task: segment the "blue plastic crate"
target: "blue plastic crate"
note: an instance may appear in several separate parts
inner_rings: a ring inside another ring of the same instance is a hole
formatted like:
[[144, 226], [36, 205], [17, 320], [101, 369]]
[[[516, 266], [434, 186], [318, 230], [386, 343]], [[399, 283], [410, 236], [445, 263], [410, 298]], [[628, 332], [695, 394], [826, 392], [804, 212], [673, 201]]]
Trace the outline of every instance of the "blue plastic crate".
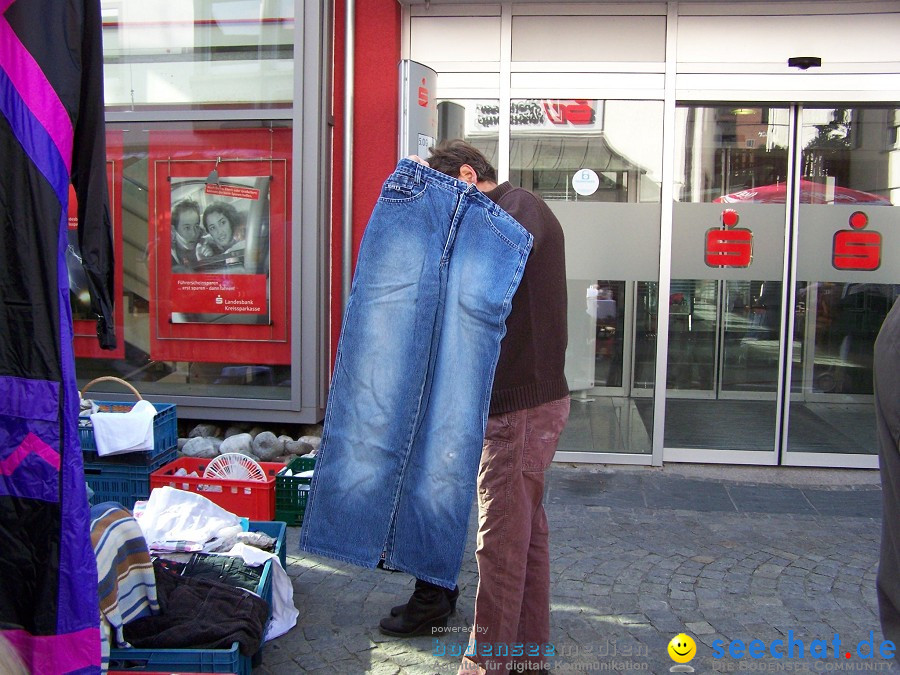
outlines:
[[[102, 457], [98, 456], [93, 430], [89, 419], [80, 418], [78, 431], [85, 462], [97, 462], [140, 465], [148, 465], [155, 462], [159, 456], [177, 447], [178, 438], [176, 405], [167, 403], [152, 403], [157, 411], [154, 420], [154, 448], [150, 451], [140, 451]], [[131, 402], [112, 402], [94, 400], [101, 412], [129, 412], [135, 404]], [[156, 469], [162, 464], [156, 464]]]
[[239, 643], [234, 642], [230, 649], [160, 649], [138, 648], [110, 648], [109, 670], [132, 672], [151, 671], [197, 673], [233, 673], [237, 675], [252, 675], [252, 659], [241, 654], [239, 650]]
[[[264, 631], [264, 636], [272, 617], [273, 583], [272, 562], [270, 559], [265, 563], [257, 590], [258, 595], [269, 604], [269, 612]], [[253, 656], [251, 662], [251, 668], [262, 664], [262, 656], [265, 640], [263, 640], [258, 650]]]
[[[155, 671], [194, 673], [233, 673], [237, 675], [251, 675], [254, 665], [261, 665], [263, 644], [253, 657], [243, 656], [239, 650], [239, 643], [235, 642], [230, 649], [164, 649], [142, 648], [111, 648], [109, 669], [128, 672]], [[271, 561], [266, 561], [256, 591], [258, 595], [269, 603], [271, 620], [272, 586]], [[264, 532], [263, 528], [255, 528], [251, 522], [251, 529], [258, 529]]]
[[[273, 553], [278, 557], [283, 569], [286, 569], [286, 523], [277, 521], [249, 521], [247, 530], [263, 532], [277, 541]], [[261, 578], [259, 595], [269, 603], [270, 609], [269, 620], [271, 620], [272, 614], [273, 574], [271, 570], [271, 564], [267, 564]], [[263, 645], [253, 657], [251, 664], [255, 667], [262, 663]]]
[[278, 557], [281, 563], [282, 568], [286, 570], [286, 523], [279, 521], [249, 521], [248, 527], [249, 531], [259, 531], [276, 539], [276, 544], [274, 552]]
[[175, 459], [177, 455], [177, 448], [174, 447], [164, 453], [159, 455], [148, 466], [109, 463], [105, 462], [84, 462], [85, 481], [94, 493], [90, 503], [95, 504], [107, 501], [117, 502], [129, 509], [133, 509], [135, 501], [148, 499], [150, 494], [150, 473]]

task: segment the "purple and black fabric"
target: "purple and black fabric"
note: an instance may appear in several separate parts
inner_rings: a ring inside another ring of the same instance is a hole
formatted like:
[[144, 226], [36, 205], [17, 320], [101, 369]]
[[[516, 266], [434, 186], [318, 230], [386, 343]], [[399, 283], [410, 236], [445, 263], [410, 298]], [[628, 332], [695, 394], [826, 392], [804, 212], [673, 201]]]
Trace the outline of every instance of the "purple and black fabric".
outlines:
[[73, 183], [78, 200], [79, 241], [91, 292], [101, 346], [111, 348], [115, 343], [112, 318], [113, 256], [106, 181], [100, 0], [0, 0], [0, 333], [0, 628], [32, 673], [99, 673], [100, 653], [97, 572], [89, 532], [89, 515], [77, 429], [78, 397], [74, 369], [72, 323], [65, 258], [69, 185]]

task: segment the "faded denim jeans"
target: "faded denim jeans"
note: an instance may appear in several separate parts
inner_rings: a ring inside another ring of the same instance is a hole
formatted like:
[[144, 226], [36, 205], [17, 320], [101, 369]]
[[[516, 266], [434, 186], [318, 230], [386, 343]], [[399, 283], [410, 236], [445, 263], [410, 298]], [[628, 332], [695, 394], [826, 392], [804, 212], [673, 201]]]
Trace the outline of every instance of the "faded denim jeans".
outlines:
[[373, 569], [383, 557], [385, 568], [404, 571], [432, 583], [453, 589], [461, 566], [494, 375], [505, 324], [533, 242], [529, 232], [473, 186], [405, 158], [385, 183], [364, 234], [340, 338], [326, 412], [323, 436], [300, 537], [300, 549]]
[[478, 478], [479, 526], [476, 553], [479, 575], [475, 606], [474, 627], [459, 673], [521, 672], [549, 668], [556, 659], [555, 646], [550, 642], [549, 615], [550, 558], [548, 522], [542, 502], [545, 472], [550, 465], [569, 415], [570, 401], [567, 397], [530, 408], [491, 416], [488, 421]]

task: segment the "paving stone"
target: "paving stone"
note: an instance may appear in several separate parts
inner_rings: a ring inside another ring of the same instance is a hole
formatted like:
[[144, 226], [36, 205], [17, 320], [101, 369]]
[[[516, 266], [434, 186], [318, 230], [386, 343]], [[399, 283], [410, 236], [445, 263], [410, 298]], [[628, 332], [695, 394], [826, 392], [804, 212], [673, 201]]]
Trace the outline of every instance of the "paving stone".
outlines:
[[[669, 673], [668, 641], [681, 631], [694, 635], [699, 647], [692, 665], [697, 672], [736, 671], [741, 660], [712, 658], [713, 641], [795, 639], [831, 639], [836, 632], [847, 645], [870, 637], [880, 642], [875, 586], [880, 536], [879, 490], [865, 482], [870, 473], [848, 472], [847, 488], [804, 483], [804, 469], [791, 469], [795, 483], [768, 485], [679, 475], [681, 468], [554, 466], [548, 475], [546, 508], [551, 529], [551, 640], [558, 648], [560, 672], [633, 669], [654, 673]], [[407, 600], [415, 582], [410, 575], [361, 568], [298, 553], [299, 528], [288, 528], [288, 569], [300, 615], [297, 627], [267, 645], [254, 675], [313, 673], [400, 675], [453, 674], [468, 638], [464, 630], [403, 640], [379, 634], [378, 621], [391, 606]], [[470, 628], [478, 577], [474, 555], [475, 509], [459, 582], [462, 594], [448, 626]], [[780, 665], [769, 656], [753, 663], [761, 668]], [[773, 499], [764, 511], [765, 501], [755, 497], [763, 493]], [[881, 671], [891, 670], [890, 664], [881, 661]]]

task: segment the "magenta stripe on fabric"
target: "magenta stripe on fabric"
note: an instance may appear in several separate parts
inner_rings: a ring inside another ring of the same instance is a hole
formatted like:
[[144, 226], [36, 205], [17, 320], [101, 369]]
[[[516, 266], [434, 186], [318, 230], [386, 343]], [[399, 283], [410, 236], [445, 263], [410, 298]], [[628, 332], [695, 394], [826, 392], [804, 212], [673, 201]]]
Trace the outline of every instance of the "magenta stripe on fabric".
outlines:
[[14, 630], [0, 631], [13, 647], [30, 673], [40, 674], [67, 673], [94, 667], [99, 668], [101, 663], [100, 646], [100, 632], [98, 626], [66, 634], [42, 636], [35, 636], [23, 630]]
[[6, 458], [0, 462], [0, 475], [10, 476], [14, 472], [25, 458], [32, 454], [34, 454], [40, 457], [58, 471], [60, 466], [60, 455], [33, 433], [28, 433], [18, 448]]
[[0, 0], [0, 14], [1, 14], [16, 0]]
[[[5, 18], [0, 15], [0, 65], [29, 109], [49, 134], [60, 153], [67, 170], [70, 174], [73, 142], [73, 130], [72, 123], [56, 92], [33, 57], [24, 46]], [[7, 0], [0, 0], [1, 6], [4, 11], [8, 5]]]

